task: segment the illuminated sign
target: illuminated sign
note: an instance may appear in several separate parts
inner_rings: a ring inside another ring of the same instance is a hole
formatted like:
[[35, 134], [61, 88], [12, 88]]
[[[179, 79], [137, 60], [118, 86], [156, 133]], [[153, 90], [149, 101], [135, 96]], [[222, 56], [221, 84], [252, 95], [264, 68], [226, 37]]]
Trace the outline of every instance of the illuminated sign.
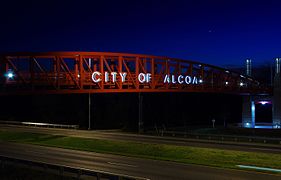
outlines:
[[[120, 73], [114, 72], [110, 72], [112, 73], [106, 72], [104, 74], [100, 73], [102, 72], [96, 71], [92, 73], [92, 80], [94, 83], [98, 83], [104, 80], [104, 82], [113, 82], [113, 83], [117, 81], [117, 78], [121, 78], [121, 82], [125, 82], [126, 80], [127, 73], [123, 72], [118, 72]], [[163, 81], [164, 83], [173, 84], [196, 84], [204, 82], [196, 76], [190, 76], [167, 74], [163, 77]], [[152, 81], [152, 77], [151, 73], [139, 73], [137, 77], [138, 81], [141, 83], [148, 83]]]
[[[125, 82], [126, 77], [127, 73], [122, 73], [112, 72], [109, 74], [108, 72], [104, 72], [106, 73], [103, 76], [104, 76], [104, 80], [105, 82], [109, 82], [109, 81], [111, 75], [112, 82], [116, 82], [117, 80], [117, 76], [118, 74], [121, 78], [121, 81], [124, 82]], [[92, 78], [93, 82], [97, 83], [101, 81], [102, 81], [102, 75], [101, 73], [97, 71], [96, 71], [92, 73]]]
[[175, 83], [184, 84], [182, 83], [189, 84], [198, 84], [198, 78], [196, 76], [190, 77], [192, 76], [185, 76], [181, 75], [177, 76], [173, 75], [165, 75], [164, 79], [164, 83], [168, 83], [177, 84]]

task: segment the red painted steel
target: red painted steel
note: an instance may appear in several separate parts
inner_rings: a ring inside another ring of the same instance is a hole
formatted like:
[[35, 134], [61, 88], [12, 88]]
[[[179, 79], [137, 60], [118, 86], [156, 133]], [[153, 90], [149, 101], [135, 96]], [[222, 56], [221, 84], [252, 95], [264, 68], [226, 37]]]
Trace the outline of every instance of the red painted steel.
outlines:
[[[261, 88], [258, 82], [251, 78], [222, 68], [198, 62], [182, 60], [173, 58], [136, 54], [119, 53], [97, 52], [51, 52], [47, 53], [13, 53], [2, 55], [0, 61], [0, 78], [1, 94], [45, 93], [92, 93], [149, 92], [216, 92], [242, 94], [257, 93], [269, 93], [268, 89]], [[164, 77], [166, 74], [195, 76], [202, 80], [202, 83], [194, 84], [164, 83]], [[123, 72], [127, 73], [126, 81], [122, 82], [120, 76], [117, 76], [117, 81], [112, 83], [112, 77], [108, 83], [103, 79], [98, 83], [94, 83], [91, 78], [94, 71], [99, 71], [101, 74], [115, 72]], [[140, 83], [137, 77], [139, 73], [150, 73], [152, 78], [150, 83]], [[6, 77], [9, 70], [15, 74], [12, 78]]]

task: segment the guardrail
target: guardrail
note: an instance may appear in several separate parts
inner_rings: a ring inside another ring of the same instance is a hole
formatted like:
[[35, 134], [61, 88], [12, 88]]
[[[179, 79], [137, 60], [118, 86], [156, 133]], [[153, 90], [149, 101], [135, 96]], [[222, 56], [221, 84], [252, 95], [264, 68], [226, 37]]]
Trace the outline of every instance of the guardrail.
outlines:
[[57, 128], [74, 129], [78, 129], [79, 127], [79, 125], [71, 125], [59, 124], [43, 123], [31, 122], [27, 122], [11, 121], [0, 121], [0, 124], [5, 124], [16, 125], [20, 125], [31, 126], [40, 127]]
[[203, 134], [189, 133], [176, 131], [158, 130], [157, 132], [155, 131], [147, 131], [146, 133], [154, 135], [163, 136], [181, 137], [186, 138], [192, 139], [207, 140], [218, 141], [222, 142], [226, 141], [235, 142], [259, 143], [268, 144], [277, 144], [281, 145], [281, 138], [273, 138], [265, 137], [247, 136], [227, 135], [221, 135], [207, 134]]
[[113, 173], [97, 170], [92, 170], [84, 168], [67, 166], [65, 165], [56, 164], [52, 164], [44, 162], [37, 162], [28, 160], [12, 158], [10, 157], [0, 156], [0, 168], [5, 168], [5, 165], [10, 164], [20, 165], [25, 166], [29, 168], [36, 168], [36, 170], [41, 170], [45, 172], [47, 171], [55, 173], [63, 177], [65, 175], [74, 177], [78, 179], [80, 179], [82, 175], [94, 177], [98, 180], [102, 179], [109, 180], [150, 180], [148, 179], [139, 177], [135, 177], [126, 175]]

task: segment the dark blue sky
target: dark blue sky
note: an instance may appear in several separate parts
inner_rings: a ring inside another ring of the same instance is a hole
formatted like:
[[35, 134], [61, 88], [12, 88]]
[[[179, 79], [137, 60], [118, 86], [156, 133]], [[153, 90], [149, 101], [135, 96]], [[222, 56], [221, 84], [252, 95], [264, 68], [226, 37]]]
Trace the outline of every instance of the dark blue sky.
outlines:
[[103, 51], [137, 53], [167, 56], [200, 61], [211, 64], [223, 66], [227, 64], [243, 65], [245, 59], [250, 57], [255, 64], [272, 60], [277, 56], [281, 56], [281, 1], [275, 0], [204, 0], [111, 0], [95, 0], [87, 1], [81, 0], [53, 1], [49, 0], [43, 1], [10, 1], [6, 3], [1, 2], [0, 19], [0, 52], [21, 51]]

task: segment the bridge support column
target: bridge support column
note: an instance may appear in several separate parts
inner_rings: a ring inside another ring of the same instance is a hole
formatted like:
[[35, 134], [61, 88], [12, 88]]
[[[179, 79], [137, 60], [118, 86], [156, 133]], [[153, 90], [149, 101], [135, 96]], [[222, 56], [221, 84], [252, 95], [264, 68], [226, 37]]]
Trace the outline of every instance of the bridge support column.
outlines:
[[254, 128], [255, 126], [255, 103], [252, 97], [253, 96], [243, 96], [242, 119], [242, 127], [249, 128]]
[[280, 68], [281, 58], [276, 58], [276, 64], [274, 80], [273, 100], [273, 128], [281, 128], [281, 83], [280, 72]]
[[273, 124], [272, 122], [273, 128], [281, 128], [281, 88], [279, 88], [275, 90], [275, 88], [274, 88], [273, 105]]

